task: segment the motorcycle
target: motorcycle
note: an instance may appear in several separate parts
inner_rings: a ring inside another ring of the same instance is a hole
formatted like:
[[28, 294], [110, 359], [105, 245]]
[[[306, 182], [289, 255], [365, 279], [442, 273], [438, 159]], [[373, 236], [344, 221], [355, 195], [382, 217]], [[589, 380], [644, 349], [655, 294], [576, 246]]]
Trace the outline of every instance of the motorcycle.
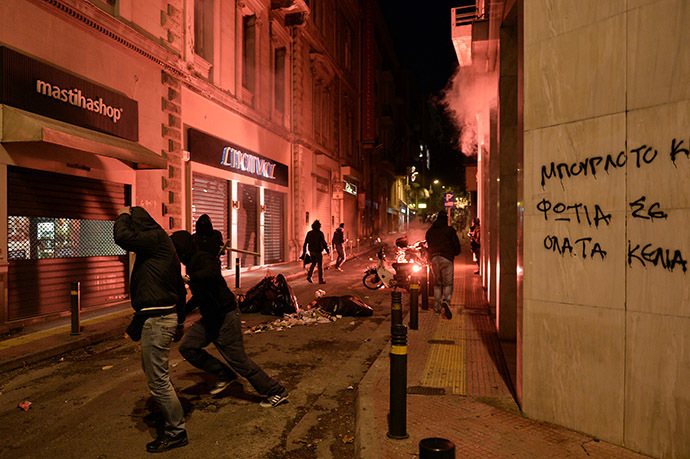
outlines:
[[366, 269], [363, 279], [363, 283], [366, 288], [374, 290], [384, 287], [391, 288], [399, 288], [409, 289], [410, 283], [410, 278], [422, 270], [422, 264], [415, 262], [394, 262], [388, 268], [385, 258], [384, 248], [382, 246], [377, 253], [377, 264]]

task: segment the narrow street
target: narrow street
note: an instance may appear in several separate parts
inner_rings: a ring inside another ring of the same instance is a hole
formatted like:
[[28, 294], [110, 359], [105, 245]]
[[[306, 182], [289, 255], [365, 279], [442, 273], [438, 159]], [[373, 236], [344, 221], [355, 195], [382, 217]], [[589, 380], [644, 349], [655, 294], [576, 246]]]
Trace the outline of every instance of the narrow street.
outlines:
[[[171, 457], [297, 458], [354, 457], [355, 405], [358, 383], [386, 344], [389, 334], [390, 290], [366, 290], [361, 281], [364, 269], [371, 262], [365, 257], [346, 261], [343, 274], [332, 269], [326, 271], [326, 285], [308, 284], [303, 277], [290, 282], [302, 307], [314, 299], [316, 290], [322, 288], [328, 296], [355, 295], [374, 308], [373, 317], [342, 317], [334, 322], [295, 326], [291, 328], [243, 335], [247, 353], [264, 369], [289, 388], [289, 402], [273, 409], [261, 408], [258, 403], [262, 399], [245, 380], [241, 379], [216, 397], [209, 394], [215, 378], [194, 368], [182, 359], [175, 344], [171, 353], [171, 376], [186, 413], [190, 445], [167, 453]], [[123, 338], [108, 341], [32, 366], [0, 375], [0, 416], [3, 427], [0, 456], [16, 458], [76, 457], [101, 458], [146, 457], [145, 444], [155, 438], [158, 414], [145, 382], [137, 344]], [[247, 327], [278, 318], [257, 314], [245, 314], [242, 319]], [[17, 408], [16, 400], [30, 400], [32, 408], [25, 412]], [[195, 315], [188, 318], [188, 325], [196, 319]]]

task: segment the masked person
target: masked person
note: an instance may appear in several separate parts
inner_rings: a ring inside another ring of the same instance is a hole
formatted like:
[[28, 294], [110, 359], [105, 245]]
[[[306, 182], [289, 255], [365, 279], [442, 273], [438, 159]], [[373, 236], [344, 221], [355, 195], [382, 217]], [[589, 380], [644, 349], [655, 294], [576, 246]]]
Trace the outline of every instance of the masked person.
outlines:
[[127, 332], [134, 341], [141, 339], [143, 368], [151, 394], [162, 412], [165, 421], [164, 432], [154, 441], [147, 444], [147, 452], [161, 452], [188, 444], [183, 409], [170, 380], [168, 364], [171, 342], [181, 335], [185, 314], [184, 308], [186, 293], [181, 274], [180, 263], [170, 238], [160, 225], [141, 207], [124, 207], [114, 223], [114, 241], [121, 248], [136, 254], [130, 282], [130, 297], [135, 316]]
[[312, 277], [315, 266], [318, 267], [319, 284], [325, 284], [323, 277], [323, 249], [330, 255], [330, 252], [323, 233], [320, 229], [321, 225], [320, 220], [316, 220], [311, 224], [312, 230], [307, 233], [303, 246], [302, 258], [304, 258], [307, 251], [308, 250], [311, 260], [311, 264], [308, 271], [307, 278], [308, 283], [312, 283]]
[[335, 265], [335, 269], [342, 272], [341, 266], [345, 259], [344, 245], [345, 241], [344, 232], [344, 223], [341, 223], [334, 233], [332, 239], [332, 245], [337, 254], [337, 259]]
[[[202, 251], [196, 245], [188, 231], [178, 231], [172, 234], [171, 238], [181, 261], [186, 266], [186, 273], [183, 279], [189, 286], [192, 296], [187, 305], [187, 313], [198, 307], [202, 317], [190, 327], [180, 345], [180, 352], [187, 361], [198, 368], [216, 375], [217, 383], [210, 392], [215, 395], [221, 392], [237, 377], [236, 373], [247, 379], [257, 392], [268, 397], [260, 403], [262, 407], [276, 407], [288, 399], [288, 393], [284, 386], [270, 377], [254, 362], [247, 356], [243, 343], [240, 316], [235, 297], [221, 274], [220, 267], [212, 255]], [[203, 349], [212, 342], [229, 365], [222, 363]]]
[[203, 251], [209, 253], [218, 258], [224, 245], [224, 241], [221, 232], [213, 228], [213, 227], [210, 217], [206, 214], [202, 214], [197, 220], [195, 227], [196, 230], [192, 237], [198, 248]]
[[437, 215], [436, 219], [429, 230], [426, 233], [425, 237], [428, 247], [428, 256], [431, 262], [433, 272], [435, 280], [434, 292], [435, 304], [435, 312], [440, 313], [442, 309], [447, 319], [452, 319], [452, 314], [450, 307], [450, 302], [453, 290], [454, 280], [454, 257], [461, 253], [461, 246], [456, 232], [453, 227], [448, 225], [448, 218], [446, 212], [441, 211]]

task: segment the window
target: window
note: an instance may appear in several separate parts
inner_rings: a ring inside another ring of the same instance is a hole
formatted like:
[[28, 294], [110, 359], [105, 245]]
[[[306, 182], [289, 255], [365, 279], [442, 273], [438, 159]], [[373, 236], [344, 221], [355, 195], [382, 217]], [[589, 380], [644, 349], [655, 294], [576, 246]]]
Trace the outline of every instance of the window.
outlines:
[[213, 38], [214, 34], [213, 25], [213, 0], [194, 0], [194, 53], [211, 63], [213, 62]]
[[274, 105], [275, 110], [282, 114], [285, 114], [285, 98], [286, 94], [285, 81], [285, 69], [286, 49], [283, 47], [275, 49], [274, 54], [274, 98], [275, 96]]
[[254, 15], [243, 17], [243, 31], [242, 64], [242, 84], [244, 88], [253, 94], [255, 90], [256, 58], [256, 16]]

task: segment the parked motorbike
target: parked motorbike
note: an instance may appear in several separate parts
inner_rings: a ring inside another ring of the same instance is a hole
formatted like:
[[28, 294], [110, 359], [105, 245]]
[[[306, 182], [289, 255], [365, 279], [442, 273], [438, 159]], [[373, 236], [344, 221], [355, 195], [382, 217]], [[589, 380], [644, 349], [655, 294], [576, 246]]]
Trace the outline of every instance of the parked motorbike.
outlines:
[[365, 271], [363, 279], [363, 283], [366, 288], [374, 290], [378, 289], [382, 287], [393, 288], [399, 287], [400, 288], [409, 289], [411, 276], [421, 271], [423, 265], [416, 262], [400, 262], [396, 261], [389, 266], [386, 262], [384, 249], [382, 246], [377, 253], [377, 264], [369, 267]]

